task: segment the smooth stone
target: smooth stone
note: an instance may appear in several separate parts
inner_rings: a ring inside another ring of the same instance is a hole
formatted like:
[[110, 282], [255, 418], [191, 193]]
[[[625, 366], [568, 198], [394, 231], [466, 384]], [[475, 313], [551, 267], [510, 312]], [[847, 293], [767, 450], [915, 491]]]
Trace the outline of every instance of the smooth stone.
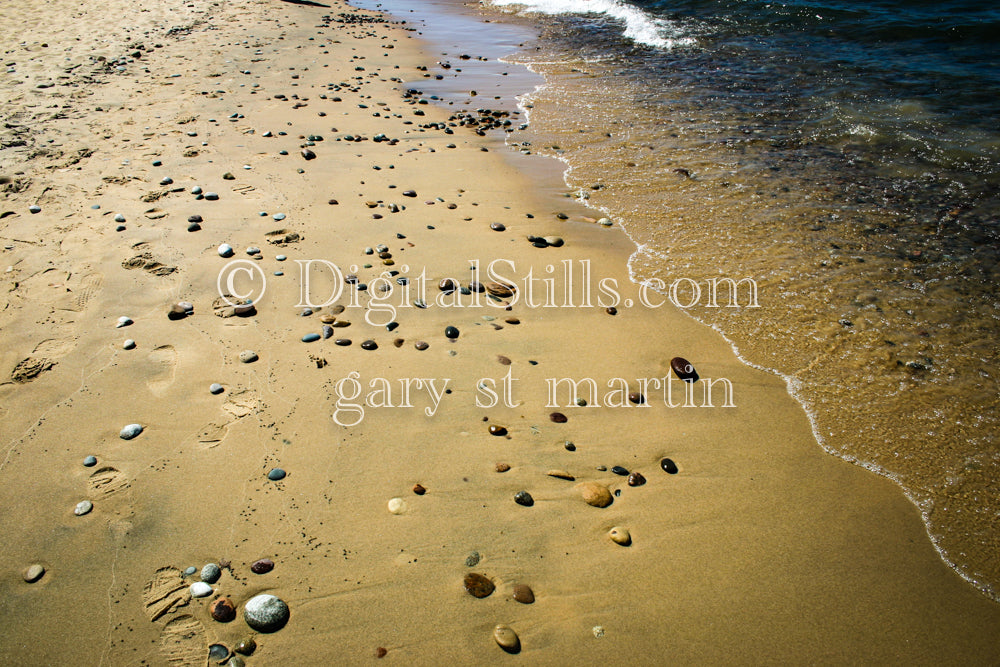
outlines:
[[25, 582], [30, 583], [35, 583], [44, 576], [46, 570], [41, 564], [31, 564], [24, 572], [22, 576]]
[[625, 527], [615, 526], [609, 530], [608, 535], [611, 540], [617, 544], [624, 546], [629, 546], [632, 540], [629, 532]]
[[116, 230], [117, 232], [121, 232], [126, 230], [126, 226], [122, 224], [120, 224], [116, 226]]
[[315, 153], [311, 150], [307, 148], [302, 148], [301, 153], [302, 157], [306, 160], [311, 160], [317, 157]]
[[183, 575], [185, 576], [189, 576], [193, 575], [198, 572], [198, 569], [194, 566], [189, 566], [183, 571]]
[[318, 341], [321, 337], [320, 334], [314, 333], [310, 333], [303, 336], [301, 340], [306, 343]]
[[261, 252], [260, 248], [253, 246], [255, 247], [248, 247], [245, 252], [250, 256], [254, 256], [260, 254]]
[[555, 423], [566, 423], [568, 420], [566, 416], [562, 413], [558, 412], [554, 412], [549, 415], [550, 420]]
[[225, 663], [226, 667], [245, 667], [245, 662], [243, 658], [239, 656], [234, 655]]
[[332, 337], [334, 332], [333, 327], [327, 324], [322, 325], [321, 334], [323, 339], [328, 339]]
[[567, 472], [560, 470], [549, 470], [546, 474], [551, 477], [552, 477], [569, 481], [574, 481], [575, 477]]
[[196, 223], [190, 223], [187, 227], [187, 231], [190, 232], [196, 232], [201, 230], [201, 228], [200, 224]]
[[278, 481], [286, 477], [286, 473], [283, 469], [279, 468], [274, 468], [268, 472], [267, 476], [269, 480], [274, 481]]
[[254, 304], [250, 303], [246, 304], [241, 304], [234, 307], [233, 310], [234, 315], [242, 317], [251, 316], [256, 314], [256, 309]]
[[663, 458], [660, 463], [661, 468], [668, 474], [678, 474], [678, 468], [676, 464], [669, 458]]
[[492, 230], [500, 232], [505, 231], [506, 227], [503, 223], [495, 222], [490, 224], [490, 227]]
[[520, 491], [514, 495], [514, 501], [518, 504], [524, 506], [529, 507], [533, 506], [534, 502], [532, 496], [526, 491]]
[[136, 342], [132, 339], [126, 339], [123, 343], [123, 349], [128, 350], [133, 350], [136, 346]]
[[90, 456], [85, 457], [82, 464], [86, 467], [91, 467], [95, 466], [97, 462], [97, 458], [92, 455], [88, 455]]
[[459, 338], [459, 331], [456, 327], [452, 326], [448, 326], [445, 330], [446, 337], [453, 340]]
[[564, 444], [564, 448], [568, 451], [573, 452], [577, 450], [575, 443], [574, 443], [570, 441], [566, 441]]
[[116, 328], [121, 328], [133, 324], [133, 320], [126, 316], [120, 316], [117, 321]]
[[260, 632], [273, 632], [282, 628], [287, 622], [289, 618], [289, 609], [286, 603], [275, 596], [268, 594], [262, 594], [249, 599], [244, 608], [244, 618], [250, 627]]
[[674, 357], [670, 363], [672, 369], [679, 379], [686, 381], [695, 381], [698, 379], [698, 375], [691, 363], [685, 359], [680, 357]]
[[463, 580], [463, 584], [465, 588], [472, 596], [480, 599], [489, 596], [495, 589], [495, 585], [490, 579], [483, 575], [476, 573], [468, 573]]
[[410, 197], [416, 197], [417, 193], [413, 190], [407, 190], [402, 193], [403, 196]]
[[563, 238], [556, 236], [547, 236], [542, 239], [548, 246], [554, 247], [561, 247], [564, 243]]
[[505, 436], [508, 432], [506, 428], [502, 426], [498, 425], [490, 425], [488, 429], [490, 434], [496, 436]]
[[249, 656], [254, 652], [257, 646], [253, 637], [247, 637], [236, 644], [234, 649], [236, 653]]
[[215, 201], [219, 199], [219, 197], [218, 193], [212, 192], [206, 192], [204, 196], [205, 199], [211, 201]]
[[401, 514], [406, 510], [406, 505], [405, 501], [401, 498], [393, 498], [388, 501], [387, 506], [389, 512], [396, 515]]
[[119, 213], [114, 216], [114, 221], [118, 223], [122, 223], [126, 221], [126, 219], [124, 215]]
[[413, 486], [412, 491], [417, 495], [423, 495], [426, 493], [426, 489], [421, 483], [417, 483]]
[[497, 360], [500, 364], [505, 365], [511, 365], [512, 361], [507, 357], [503, 355], [498, 355]]
[[613, 501], [613, 497], [608, 488], [600, 484], [593, 482], [585, 482], [578, 485], [580, 491], [585, 502], [590, 505], [596, 507], [603, 508], [611, 505]]
[[378, 347], [377, 343], [373, 340], [364, 340], [360, 345], [361, 348], [365, 350], [376, 350]]
[[606, 218], [602, 218], [598, 220], [598, 224], [602, 224], [600, 225], [605, 226], [611, 227], [613, 223], [610, 219]]
[[201, 186], [195, 186], [190, 189], [191, 194], [197, 195], [202, 194], [203, 190]]
[[218, 248], [218, 253], [221, 257], [226, 258], [231, 257], [234, 253], [232, 246], [228, 244], [221, 244]]
[[213, 591], [212, 587], [208, 583], [201, 581], [191, 584], [189, 589], [192, 597], [198, 598], [210, 595]]
[[119, 435], [122, 440], [130, 440], [142, 433], [143, 427], [139, 424], [130, 424], [122, 428]]
[[645, 477], [640, 473], [636, 471], [631, 473], [628, 477], [627, 481], [628, 485], [634, 487], [644, 485], [646, 481]]
[[493, 635], [494, 639], [499, 646], [506, 652], [514, 654], [519, 652], [521, 647], [519, 638], [515, 631], [509, 627], [504, 625], [498, 625], [494, 628]]
[[160, 185], [169, 185], [173, 183], [173, 179], [170, 177], [165, 177], [160, 181]]
[[87, 500], [83, 500], [76, 505], [74, 509], [74, 514], [78, 516], [82, 516], [87, 514], [93, 509], [93, 505], [91, 501]]
[[230, 651], [226, 646], [217, 643], [209, 646], [209, 658], [220, 664], [230, 656]]
[[207, 583], [212, 584], [217, 582], [221, 576], [221, 569], [216, 563], [208, 563], [201, 569], [200, 576], [201, 580]]
[[634, 404], [640, 405], [645, 403], [645, 398], [642, 393], [636, 392], [631, 392], [628, 396], [630, 402]]
[[451, 278], [441, 279], [438, 286], [439, 290], [448, 293], [454, 292], [457, 287], [455, 282]]
[[625, 476], [629, 474], [629, 471], [625, 468], [621, 466], [616, 466], [611, 467], [611, 472], [617, 475], [621, 476]]
[[226, 597], [216, 599], [210, 606], [210, 612], [213, 619], [219, 622], [226, 623], [230, 622], [236, 618], [236, 609], [232, 602]]
[[36, 205], [32, 205], [30, 206], [29, 207], [29, 212], [33, 214], [37, 214], [38, 213], [42, 210], [40, 206]]
[[418, 341], [413, 345], [416, 349], [421, 351], [425, 350], [429, 348], [429, 344], [424, 341]]
[[259, 359], [258, 355], [252, 350], [243, 350], [239, 355], [239, 360], [243, 363], [253, 363]]
[[510, 465], [504, 462], [500, 462], [495, 465], [495, 471], [499, 473], [503, 473], [510, 470]]
[[514, 600], [523, 604], [532, 604], [535, 599], [532, 589], [528, 586], [524, 584], [518, 584], [513, 587], [513, 596]]
[[180, 304], [174, 304], [168, 309], [167, 316], [169, 320], [178, 320], [183, 319], [189, 315], [189, 311]]
[[280, 221], [285, 219], [287, 216], [283, 213], [277, 213], [272, 216], [272, 218], [276, 221]]
[[195, 214], [188, 217], [187, 221], [190, 223], [198, 223], [203, 222], [203, 219], [201, 215], [199, 215]]
[[284, 255], [277, 255], [275, 258], [276, 261], [284, 261], [288, 258]]
[[256, 574], [265, 574], [273, 570], [275, 564], [272, 559], [264, 558], [265, 559], [260, 559], [251, 564], [251, 571]]
[[335, 340], [335, 344], [339, 346], [350, 346], [352, 343], [351, 339], [341, 338], [339, 338]]
[[213, 395], [222, 393], [224, 390], [224, 386], [218, 383], [214, 383], [210, 385], [209, 390]]

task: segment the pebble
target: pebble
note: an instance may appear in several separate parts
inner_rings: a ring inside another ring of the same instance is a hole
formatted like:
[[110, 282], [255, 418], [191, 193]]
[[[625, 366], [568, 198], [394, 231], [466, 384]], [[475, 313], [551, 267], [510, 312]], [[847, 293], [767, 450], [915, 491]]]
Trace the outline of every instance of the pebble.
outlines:
[[497, 360], [500, 364], [505, 365], [510, 365], [512, 362], [509, 358], [503, 355], [498, 355]]
[[187, 221], [190, 223], [198, 223], [203, 222], [203, 220], [202, 216], [196, 214], [188, 217]]
[[593, 482], [585, 482], [578, 485], [583, 498], [586, 503], [592, 506], [602, 508], [612, 505], [613, 497], [608, 488], [600, 484]]
[[230, 653], [229, 649], [224, 645], [216, 643], [209, 646], [209, 658], [219, 664], [228, 659]]
[[613, 542], [622, 546], [629, 546], [631, 543], [631, 537], [629, 531], [625, 528], [619, 526], [615, 526], [609, 530], [608, 535]]
[[225, 663], [227, 667], [245, 667], [245, 662], [241, 656], [234, 655]]
[[136, 342], [132, 339], [126, 339], [123, 344], [123, 349], [128, 350], [133, 350], [136, 346]]
[[502, 426], [498, 425], [490, 425], [488, 429], [490, 434], [496, 436], [505, 436], [508, 432], [506, 428]]
[[301, 340], [306, 343], [318, 341], [321, 337], [320, 334], [314, 333], [310, 333], [303, 336]]
[[481, 559], [481, 554], [477, 551], [472, 551], [467, 557], [464, 564], [468, 567], [473, 567], [479, 563]]
[[191, 584], [189, 589], [192, 597], [198, 598], [210, 595], [213, 591], [212, 586], [205, 582], [199, 581]]
[[116, 328], [121, 328], [133, 324], [133, 320], [126, 316], [120, 316], [117, 321]]
[[97, 462], [97, 458], [92, 455], [88, 455], [90, 456], [85, 457], [82, 464], [86, 467], [91, 467], [95, 466]]
[[288, 258], [284, 255], [277, 255], [275, 258], [275, 260], [281, 262], [286, 260]]
[[564, 245], [564, 241], [561, 237], [555, 236], [547, 236], [542, 239], [548, 245], [552, 247], [560, 247]]
[[612, 226], [613, 222], [608, 218], [605, 217], [598, 220], [598, 224], [609, 227]]
[[216, 395], [222, 393], [224, 390], [224, 386], [218, 383], [214, 383], [210, 385], [209, 390], [211, 394]]
[[490, 227], [492, 230], [500, 232], [505, 231], [506, 227], [503, 223], [495, 222], [490, 224]]
[[426, 492], [426, 488], [421, 484], [417, 483], [413, 486], [412, 491], [417, 495], [424, 495]]
[[302, 148], [301, 153], [302, 157], [306, 160], [311, 160], [317, 157], [315, 153], [311, 150], [307, 148]]
[[218, 253], [220, 257], [226, 258], [231, 257], [234, 253], [232, 246], [228, 244], [221, 244], [218, 248]]
[[201, 569], [200, 576], [201, 580], [207, 583], [212, 584], [217, 582], [221, 576], [221, 569], [216, 563], [208, 563]]
[[555, 423], [566, 423], [568, 420], [566, 416], [562, 413], [558, 412], [554, 412], [549, 415], [551, 421]]
[[663, 458], [660, 463], [661, 468], [668, 474], [678, 474], [678, 468], [676, 464], [669, 458]]
[[266, 574], [273, 570], [275, 563], [270, 559], [264, 558], [256, 561], [250, 566], [251, 571], [256, 574]]
[[339, 338], [334, 341], [336, 345], [341, 346], [350, 346], [352, 343], [351, 339], [341, 338]]
[[278, 481], [286, 477], [286, 471], [280, 468], [273, 468], [268, 472], [267, 476], [269, 480], [274, 481]]
[[24, 572], [22, 576], [25, 582], [30, 583], [35, 583], [44, 576], [46, 570], [41, 564], [31, 564]]
[[169, 185], [173, 183], [173, 179], [170, 177], [165, 177], [160, 181], [160, 185]]
[[214, 620], [224, 623], [228, 623], [236, 618], [236, 608], [228, 598], [223, 597], [215, 600], [210, 607], [210, 612]]
[[634, 404], [640, 405], [645, 403], [645, 398], [642, 393], [636, 392], [631, 392], [628, 396], [629, 401]]
[[672, 369], [679, 379], [686, 381], [697, 381], [698, 375], [691, 363], [685, 359], [680, 357], [674, 357], [670, 363]]
[[565, 441], [564, 446], [564, 448], [568, 451], [573, 452], [577, 450], [575, 443], [574, 443], [570, 441]]
[[376, 350], [378, 347], [377, 343], [373, 340], [364, 340], [360, 345], [360, 347], [365, 350]]
[[194, 566], [189, 566], [183, 571], [183, 575], [186, 576], [191, 576], [198, 572], [198, 569]]
[[569, 481], [574, 481], [575, 477], [567, 472], [560, 470], [549, 470], [546, 474], [551, 477], [552, 477]]
[[495, 464], [495, 471], [499, 473], [503, 473], [510, 470], [510, 465], [506, 463], [502, 462]]
[[602, 626], [598, 625], [592, 628], [592, 632], [595, 638], [602, 638], [605, 634], [605, 630]]
[[258, 355], [252, 350], [243, 350], [239, 356], [239, 360], [243, 363], [253, 363], [259, 359]]
[[143, 427], [139, 424], [130, 424], [122, 428], [119, 435], [122, 440], [130, 440], [142, 433]]
[[126, 221], [126, 219], [124, 215], [119, 213], [114, 216], [114, 221], [118, 223], [122, 223]]
[[285, 219], [287, 216], [283, 213], [277, 213], [272, 216], [272, 218], [276, 221], [280, 221]]
[[334, 332], [332, 327], [328, 324], [324, 324], [321, 329], [322, 333], [322, 339], [328, 339], [332, 337]]
[[236, 653], [249, 656], [256, 650], [256, 643], [253, 637], [248, 637], [238, 642], [234, 649]]
[[406, 505], [405, 501], [401, 498], [393, 498], [388, 501], [387, 506], [390, 513], [398, 515], [403, 513], [406, 509]]
[[74, 514], [78, 516], [82, 516], [87, 514], [93, 509], [93, 505], [91, 501], [87, 500], [83, 500], [76, 505], [74, 509]]
[[205, 199], [211, 201], [215, 201], [219, 199], [219, 197], [218, 193], [212, 192], [207, 192], [203, 195]]
[[244, 618], [250, 627], [260, 632], [273, 632], [282, 628], [287, 622], [289, 618], [289, 609], [286, 603], [275, 596], [268, 594], [262, 594], [249, 599], [244, 608]]
[[514, 600], [523, 604], [532, 604], [535, 599], [532, 589], [528, 586], [524, 584], [518, 584], [513, 587], [513, 596]]
[[480, 599], [489, 596], [495, 590], [495, 586], [491, 580], [485, 576], [477, 573], [468, 573], [464, 579], [463, 584], [465, 588], [472, 596]]
[[459, 338], [459, 331], [456, 327], [452, 326], [448, 326], [445, 330], [446, 337], [453, 340]]
[[534, 502], [532, 496], [526, 491], [520, 491], [514, 495], [514, 501], [518, 504], [524, 506], [529, 507], [533, 506]]
[[504, 625], [498, 625], [494, 628], [493, 635], [494, 639], [499, 646], [505, 651], [509, 653], [518, 653], [521, 647], [519, 638], [515, 631], [509, 627]]
[[200, 224], [196, 223], [190, 223], [187, 227], [187, 231], [190, 232], [196, 232], [201, 230], [201, 228]]
[[637, 472], [632, 472], [628, 477], [627, 481], [628, 485], [634, 487], [644, 485], [646, 481], [645, 477], [641, 473]]
[[192, 313], [182, 305], [178, 303], [179, 304], [174, 304], [168, 309], [167, 316], [169, 320], [178, 320], [183, 319]]
[[40, 206], [36, 205], [32, 205], [30, 206], [29, 207], [29, 212], [33, 214], [37, 214], [38, 213], [42, 210]]
[[202, 194], [203, 190], [201, 186], [195, 186], [190, 189], [191, 194], [198, 195]]
[[429, 348], [429, 344], [424, 341], [417, 341], [414, 345], [415, 349], [422, 351], [427, 349]]
[[611, 472], [617, 475], [621, 476], [625, 476], [629, 474], [629, 471], [625, 468], [621, 466], [616, 466], [611, 467]]

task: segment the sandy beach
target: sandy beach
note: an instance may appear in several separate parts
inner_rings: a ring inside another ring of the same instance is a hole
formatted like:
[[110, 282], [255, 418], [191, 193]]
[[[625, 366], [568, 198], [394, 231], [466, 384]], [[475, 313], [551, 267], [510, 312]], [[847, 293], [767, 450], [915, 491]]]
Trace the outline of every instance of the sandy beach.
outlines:
[[[892, 482], [824, 453], [782, 379], [743, 365], [723, 338], [629, 280], [627, 261], [634, 246], [617, 225], [559, 192], [559, 164], [540, 161], [530, 172], [504, 143], [502, 104], [483, 95], [437, 104], [420, 93], [420, 81], [477, 54], [434, 54], [409, 25], [342, 3], [192, 2], [143, 6], [117, 0], [92, 7], [58, 1], [5, 8], [0, 143], [0, 337], [0, 495], [5, 564], [0, 583], [0, 656], [6, 665], [153, 665], [486, 664], [993, 664], [999, 660], [1000, 607], [959, 577], [936, 553], [917, 510]], [[289, 609], [275, 630], [245, 616], [246, 603], [262, 593], [278, 597]], [[675, 357], [691, 362], [698, 381], [685, 384], [670, 366]], [[219, 566], [206, 596], [194, 596], [206, 563]], [[502, 126], [481, 135], [459, 113]]]

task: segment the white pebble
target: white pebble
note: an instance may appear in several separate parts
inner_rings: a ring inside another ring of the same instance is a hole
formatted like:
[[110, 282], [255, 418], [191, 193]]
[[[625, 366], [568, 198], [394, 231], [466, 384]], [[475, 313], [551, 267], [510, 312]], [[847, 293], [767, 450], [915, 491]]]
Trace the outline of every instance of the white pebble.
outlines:
[[224, 390], [224, 386], [218, 383], [214, 383], [210, 385], [210, 393], [215, 394], [221, 394]]
[[124, 440], [130, 440], [142, 433], [143, 427], [139, 424], [134, 423], [125, 426], [120, 432], [120, 438]]
[[406, 502], [401, 498], [397, 497], [389, 500], [387, 505], [390, 513], [398, 515], [403, 513], [406, 509]]
[[132, 319], [126, 316], [120, 316], [117, 321], [116, 328], [119, 328], [131, 325], [134, 321]]
[[126, 339], [123, 344], [123, 348], [126, 350], [130, 350], [135, 348], [136, 346], [136, 342], [132, 339]]
[[78, 516], [82, 516], [88, 514], [93, 508], [92, 502], [88, 500], [84, 500], [77, 504], [74, 510], [74, 514]]
[[212, 594], [213, 590], [210, 584], [200, 581], [191, 584], [189, 589], [192, 597], [197, 598], [204, 597]]
[[218, 249], [218, 253], [221, 257], [226, 258], [232, 256], [234, 253], [233, 247], [228, 244], [221, 244]]

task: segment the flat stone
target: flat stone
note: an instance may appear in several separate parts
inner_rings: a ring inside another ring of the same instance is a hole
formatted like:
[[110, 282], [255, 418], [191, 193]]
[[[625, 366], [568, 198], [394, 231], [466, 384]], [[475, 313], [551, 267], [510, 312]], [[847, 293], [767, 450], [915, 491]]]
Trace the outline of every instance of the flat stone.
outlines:
[[221, 569], [216, 563], [208, 563], [201, 569], [200, 576], [201, 580], [207, 583], [212, 584], [216, 583], [221, 576]]
[[214, 620], [224, 623], [228, 623], [235, 619], [236, 615], [236, 608], [228, 598], [223, 597], [215, 600], [210, 607], [210, 613]]
[[97, 458], [92, 455], [88, 455], [90, 456], [85, 457], [82, 464], [86, 467], [91, 467], [95, 466], [97, 462]]
[[286, 477], [286, 471], [280, 468], [274, 468], [268, 472], [267, 476], [269, 480], [274, 481], [278, 481]]
[[504, 625], [498, 625], [494, 628], [493, 635], [494, 639], [498, 645], [505, 651], [514, 654], [520, 652], [521, 646], [519, 638], [515, 631], [509, 627]]
[[698, 375], [691, 363], [685, 359], [680, 357], [675, 357], [671, 359], [670, 365], [673, 371], [681, 381], [697, 381]]
[[584, 482], [576, 486], [578, 487], [585, 502], [590, 505], [596, 507], [603, 508], [611, 505], [613, 501], [613, 497], [608, 488], [600, 484], [593, 482]]
[[310, 333], [303, 336], [301, 340], [306, 343], [318, 341], [321, 337], [320, 334], [314, 333]]
[[26, 583], [34, 583], [41, 579], [44, 575], [46, 570], [41, 564], [31, 564], [23, 573], [23, 578]]
[[78, 516], [82, 516], [87, 514], [93, 509], [93, 505], [91, 501], [87, 500], [83, 500], [76, 505], [74, 509], [74, 514]]
[[550, 420], [555, 423], [565, 423], [569, 420], [563, 413], [559, 412], [554, 412], [549, 415]]
[[611, 472], [617, 475], [622, 476], [626, 476], [630, 473], [626, 468], [617, 465], [610, 468]]
[[365, 350], [376, 350], [378, 347], [377, 343], [373, 340], [364, 340], [360, 345], [360, 347]]
[[498, 355], [497, 360], [500, 364], [505, 365], [510, 365], [512, 362], [509, 358], [503, 355]]
[[220, 665], [230, 657], [230, 651], [226, 646], [221, 644], [216, 643], [209, 646], [209, 659]]
[[268, 594], [262, 594], [249, 599], [244, 608], [244, 617], [247, 623], [251, 628], [260, 632], [274, 632], [281, 629], [288, 621], [290, 612], [286, 603], [276, 596]]
[[204, 597], [210, 595], [213, 591], [212, 587], [207, 582], [199, 581], [192, 584], [189, 588], [190, 593], [192, 597], [197, 598]]
[[569, 481], [574, 481], [575, 477], [567, 472], [560, 470], [549, 470], [546, 474], [551, 477], [552, 477]]
[[528, 586], [524, 584], [518, 584], [513, 587], [513, 599], [523, 604], [532, 604], [535, 599], [532, 589]]
[[492, 230], [500, 232], [505, 231], [506, 228], [504, 224], [499, 222], [490, 223], [490, 227]]
[[253, 363], [259, 359], [258, 355], [252, 350], [243, 350], [239, 355], [239, 360], [243, 363]]
[[422, 351], [427, 349], [429, 348], [429, 344], [424, 341], [416, 341], [414, 345], [415, 349]]
[[273, 570], [275, 564], [272, 559], [265, 558], [255, 561], [250, 567], [251, 571], [256, 574], [265, 574]]
[[130, 440], [136, 437], [143, 432], [143, 427], [139, 424], [129, 424], [122, 428], [119, 435], [122, 440]]
[[626, 528], [619, 526], [615, 526], [609, 530], [608, 535], [613, 542], [622, 546], [629, 546], [631, 543], [631, 537], [629, 532]]
[[463, 580], [463, 584], [465, 588], [473, 597], [480, 598], [484, 598], [488, 596], [495, 590], [495, 586], [491, 580], [485, 576], [477, 573], [468, 573]]

